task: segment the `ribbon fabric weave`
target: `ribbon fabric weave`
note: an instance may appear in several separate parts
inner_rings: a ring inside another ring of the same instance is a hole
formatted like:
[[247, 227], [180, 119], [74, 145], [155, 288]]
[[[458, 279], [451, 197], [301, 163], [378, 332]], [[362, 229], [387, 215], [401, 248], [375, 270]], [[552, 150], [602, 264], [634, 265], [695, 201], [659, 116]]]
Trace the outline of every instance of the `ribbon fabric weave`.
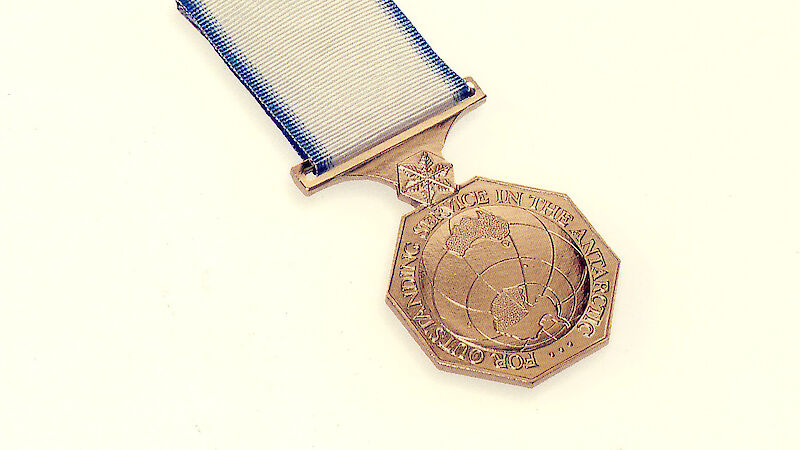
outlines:
[[392, 0], [177, 0], [178, 8], [201, 32], [275, 122], [302, 158], [310, 160], [319, 174], [459, 102], [470, 95], [467, 83], [450, 69], [435, 53]]

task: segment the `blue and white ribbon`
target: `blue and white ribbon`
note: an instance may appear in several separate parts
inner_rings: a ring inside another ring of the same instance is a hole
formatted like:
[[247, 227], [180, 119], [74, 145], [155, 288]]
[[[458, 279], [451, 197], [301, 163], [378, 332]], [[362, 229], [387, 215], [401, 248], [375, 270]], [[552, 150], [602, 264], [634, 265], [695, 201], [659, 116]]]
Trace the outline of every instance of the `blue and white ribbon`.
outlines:
[[311, 161], [319, 174], [393, 136], [458, 103], [469, 95], [468, 85], [438, 57], [392, 0], [177, 0], [179, 8], [210, 42], [231, 69], [256, 98], [302, 157]]

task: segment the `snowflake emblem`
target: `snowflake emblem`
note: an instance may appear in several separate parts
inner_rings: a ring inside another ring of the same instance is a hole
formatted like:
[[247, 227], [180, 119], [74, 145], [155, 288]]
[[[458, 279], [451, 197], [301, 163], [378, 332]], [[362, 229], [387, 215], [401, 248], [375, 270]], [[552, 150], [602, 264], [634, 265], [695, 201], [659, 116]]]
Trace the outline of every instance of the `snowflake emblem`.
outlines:
[[423, 151], [420, 157], [414, 156], [398, 165], [398, 185], [399, 193], [424, 205], [430, 204], [455, 192], [452, 165], [437, 155]]

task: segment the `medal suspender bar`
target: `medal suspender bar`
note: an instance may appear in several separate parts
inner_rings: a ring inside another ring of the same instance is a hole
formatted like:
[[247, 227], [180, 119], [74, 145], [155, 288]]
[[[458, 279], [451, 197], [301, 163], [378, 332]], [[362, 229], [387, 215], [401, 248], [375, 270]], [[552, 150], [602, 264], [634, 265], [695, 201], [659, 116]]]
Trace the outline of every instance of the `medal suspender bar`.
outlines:
[[371, 179], [395, 187], [398, 197], [417, 208], [402, 218], [386, 302], [436, 365], [442, 369], [530, 387], [607, 343], [619, 260], [567, 196], [562, 194], [476, 177], [461, 185], [456, 184], [452, 166], [441, 156], [445, 138], [458, 116], [483, 102], [486, 96], [474, 80], [461, 78], [440, 59], [392, 0], [178, 0], [178, 9], [194, 24], [281, 130], [303, 161], [290, 170], [295, 183], [307, 195], [339, 182], [355, 178]]

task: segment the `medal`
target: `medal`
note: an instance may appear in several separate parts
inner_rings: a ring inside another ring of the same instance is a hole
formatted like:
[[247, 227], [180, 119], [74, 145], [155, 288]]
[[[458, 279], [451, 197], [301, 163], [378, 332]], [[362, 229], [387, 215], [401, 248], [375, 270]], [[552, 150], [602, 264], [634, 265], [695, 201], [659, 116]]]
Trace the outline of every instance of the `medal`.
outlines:
[[455, 182], [453, 166], [441, 155], [445, 139], [456, 118], [487, 99], [475, 80], [459, 77], [436, 55], [392, 0], [178, 0], [178, 8], [201, 32], [274, 121], [304, 161], [290, 170], [295, 183], [307, 196], [344, 180], [367, 178], [393, 187], [400, 199], [416, 207], [401, 220], [386, 302], [433, 362], [441, 369], [531, 386], [607, 343], [619, 260], [569, 198], [563, 194], [477, 177], [460, 185]]

